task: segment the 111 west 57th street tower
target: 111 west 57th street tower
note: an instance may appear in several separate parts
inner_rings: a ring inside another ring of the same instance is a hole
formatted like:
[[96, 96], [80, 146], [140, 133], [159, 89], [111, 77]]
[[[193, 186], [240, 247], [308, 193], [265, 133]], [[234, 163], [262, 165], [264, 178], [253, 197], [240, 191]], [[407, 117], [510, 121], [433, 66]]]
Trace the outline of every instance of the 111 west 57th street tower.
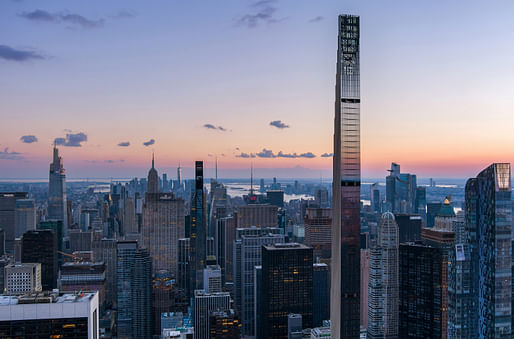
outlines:
[[334, 138], [333, 178], [332, 270], [331, 291], [331, 329], [333, 338], [358, 338], [360, 329], [360, 167], [360, 83], [359, 48], [359, 17], [351, 15], [339, 15], [339, 22], [335, 113]]

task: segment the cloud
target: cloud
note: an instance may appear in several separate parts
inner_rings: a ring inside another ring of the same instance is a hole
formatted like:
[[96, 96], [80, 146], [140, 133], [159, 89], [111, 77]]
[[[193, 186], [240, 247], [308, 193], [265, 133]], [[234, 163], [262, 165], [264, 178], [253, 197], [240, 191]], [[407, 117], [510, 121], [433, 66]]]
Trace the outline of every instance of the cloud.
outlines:
[[19, 14], [20, 17], [30, 20], [34, 21], [56, 23], [67, 23], [71, 24], [85, 28], [95, 28], [103, 26], [105, 20], [101, 19], [97, 20], [92, 20], [85, 17], [81, 15], [74, 13], [60, 12], [62, 13], [52, 13], [39, 9], [37, 9], [31, 12], [24, 12]]
[[121, 142], [117, 145], [121, 147], [126, 147], [130, 146], [130, 142], [128, 141], [124, 142]]
[[33, 135], [27, 135], [20, 137], [20, 140], [24, 143], [33, 143], [38, 141], [37, 137]]
[[151, 139], [150, 140], [143, 143], [143, 145], [147, 147], [152, 145], [155, 144], [155, 140], [153, 138]]
[[277, 156], [270, 150], [264, 149], [260, 152], [256, 153], [257, 157], [264, 158], [274, 158]]
[[333, 153], [324, 153], [320, 156], [324, 158], [333, 157]]
[[61, 145], [67, 147], [81, 147], [83, 142], [87, 142], [87, 135], [81, 132], [77, 133], [70, 133], [66, 134], [66, 138], [64, 138], [60, 137], [55, 139], [55, 144], [57, 145]]
[[236, 156], [236, 157], [243, 158], [254, 158], [257, 156], [253, 153], [246, 153], [242, 152], [241, 154], [237, 155]]
[[9, 152], [7, 146], [2, 152], [0, 149], [0, 159], [7, 160], [22, 160], [23, 158], [24, 157], [20, 155], [23, 153], [15, 152]]
[[207, 129], [217, 130], [224, 131], [224, 132], [228, 130], [227, 129], [221, 126], [216, 126], [212, 124], [206, 123], [208, 124], [204, 124], [203, 127]]
[[45, 57], [38, 53], [33, 51], [15, 49], [11, 47], [4, 45], [0, 45], [0, 59], [11, 61], [23, 62], [32, 60], [45, 59]]
[[265, 23], [269, 24], [278, 22], [284, 19], [276, 19], [275, 16], [277, 9], [275, 5], [277, 1], [275, 0], [263, 0], [255, 2], [252, 6], [253, 11], [240, 17], [236, 21], [237, 25], [241, 26], [245, 26], [249, 28], [253, 28], [257, 27], [261, 23]]
[[304, 153], [298, 154], [295, 152], [296, 153], [284, 153], [281, 151], [280, 150], [276, 157], [289, 158], [312, 158], [317, 157], [311, 152]]
[[110, 163], [123, 163], [124, 161], [123, 159], [117, 160], [112, 160], [108, 159], [110, 160], [106, 160], [103, 162]]
[[271, 126], [281, 129], [289, 128], [290, 126], [284, 123], [280, 120], [274, 120], [276, 121], [272, 121], [268, 124]]
[[319, 16], [317, 16], [313, 18], [308, 21], [312, 23], [316, 22], [319, 22], [325, 19], [323, 18], [325, 17]]

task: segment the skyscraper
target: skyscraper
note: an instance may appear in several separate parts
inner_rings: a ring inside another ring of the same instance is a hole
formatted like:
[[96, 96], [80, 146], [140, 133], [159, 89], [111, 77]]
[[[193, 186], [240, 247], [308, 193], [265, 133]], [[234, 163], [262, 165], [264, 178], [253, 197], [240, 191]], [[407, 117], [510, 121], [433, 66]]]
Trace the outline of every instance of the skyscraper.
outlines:
[[48, 291], [57, 287], [58, 266], [57, 263], [57, 238], [55, 232], [52, 230], [38, 230], [36, 231], [27, 231], [22, 238], [22, 244], [21, 259], [22, 263], [41, 263], [42, 289]]
[[224, 311], [230, 309], [230, 294], [226, 292], [208, 293], [202, 290], [196, 290], [194, 297], [194, 339], [205, 339], [209, 338], [209, 318], [210, 312], [217, 311]]
[[56, 146], [54, 143], [53, 154], [53, 162], [50, 164], [49, 177], [48, 212], [48, 218], [51, 219], [62, 220], [63, 224], [63, 229], [66, 235], [68, 232], [68, 222], [67, 209], [66, 194], [65, 171], [63, 164], [62, 157], [60, 157]]
[[392, 213], [386, 212], [381, 217], [378, 232], [378, 238], [376, 246], [372, 247], [370, 251], [368, 315], [368, 338], [398, 338], [398, 332], [399, 312], [398, 308], [399, 288], [399, 281], [398, 272], [399, 262], [398, 249], [399, 243], [398, 226]]
[[36, 230], [36, 208], [35, 203], [33, 199], [16, 199], [15, 214], [15, 225], [14, 234], [15, 238], [21, 237], [27, 230]]
[[28, 199], [28, 192], [2, 192], [0, 195], [0, 226], [5, 232], [5, 250], [9, 253], [13, 253], [14, 248], [15, 232], [15, 227], [16, 201], [20, 199]]
[[152, 166], [148, 173], [148, 180], [147, 193], [159, 193], [159, 179], [157, 171], [154, 166], [154, 154], [152, 154]]
[[473, 280], [473, 295], [477, 296], [475, 302], [478, 306], [478, 314], [469, 314], [478, 319], [478, 334], [473, 336], [480, 337], [511, 338], [512, 294], [512, 212], [511, 171], [509, 163], [495, 163], [486, 168], [475, 178], [469, 179], [466, 185], [466, 217], [472, 261]]
[[312, 328], [313, 312], [313, 265], [312, 248], [296, 243], [264, 245], [262, 249], [262, 292], [260, 305], [262, 334], [262, 338], [288, 338], [288, 317], [290, 313], [300, 314], [302, 318], [302, 327], [307, 328]]
[[352, 15], [340, 15], [338, 22], [338, 41], [334, 139], [333, 176], [332, 260], [331, 295], [331, 329], [333, 337], [346, 338], [358, 338], [360, 334], [360, 159], [360, 64], [359, 59], [360, 17]]
[[193, 294], [196, 289], [201, 289], [203, 282], [203, 267], [204, 269], [207, 253], [207, 235], [205, 215], [205, 203], [203, 185], [203, 161], [195, 161], [195, 189], [192, 196], [191, 207], [190, 247], [191, 253], [191, 275], [190, 273], [191, 286], [188, 291]]

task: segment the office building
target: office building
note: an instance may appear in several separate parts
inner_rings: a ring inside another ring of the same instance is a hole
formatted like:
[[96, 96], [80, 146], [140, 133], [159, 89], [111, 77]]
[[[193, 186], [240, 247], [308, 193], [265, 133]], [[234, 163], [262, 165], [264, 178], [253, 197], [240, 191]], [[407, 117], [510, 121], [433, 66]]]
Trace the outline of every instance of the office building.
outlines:
[[98, 295], [94, 292], [78, 294], [58, 293], [45, 293], [20, 296], [0, 296], [0, 337], [5, 338], [83, 338], [92, 339], [99, 338], [99, 312]]
[[93, 231], [89, 230], [88, 231], [84, 231], [80, 229], [70, 229], [68, 233], [70, 242], [70, 251], [74, 252], [77, 251], [91, 251], [92, 244], [93, 240]]
[[216, 311], [230, 310], [230, 294], [226, 292], [208, 293], [202, 290], [196, 290], [194, 298], [194, 339], [205, 339], [209, 338], [209, 317], [211, 312]]
[[117, 246], [117, 307], [118, 305], [117, 320], [118, 338], [150, 338], [152, 331], [152, 288], [151, 259], [146, 249], [139, 249], [136, 241], [118, 241]]
[[29, 293], [37, 293], [42, 291], [41, 276], [41, 263], [25, 263], [23, 264], [9, 264], [4, 267], [4, 283], [5, 289], [4, 293], [8, 295], [21, 295]]
[[222, 285], [221, 268], [217, 265], [207, 265], [203, 271], [203, 281], [204, 291], [207, 293], [213, 293], [222, 292]]
[[239, 239], [235, 241], [234, 248], [234, 296], [236, 308], [241, 315], [241, 321], [243, 326], [242, 331], [243, 335], [253, 336], [255, 331], [254, 288], [254, 267], [261, 265], [262, 251], [262, 246], [271, 244], [284, 243], [285, 239], [283, 235], [277, 234], [267, 234], [261, 229], [254, 229], [263, 232], [255, 235], [247, 234], [240, 235]]
[[331, 281], [331, 330], [334, 337], [347, 338], [358, 338], [360, 329], [360, 193], [360, 52], [360, 20], [358, 16], [348, 15], [340, 15], [338, 22], [338, 39], [336, 97], [334, 128], [333, 189], [333, 199]]
[[473, 337], [511, 338], [512, 324], [512, 210], [511, 169], [509, 163], [494, 163], [479, 173], [477, 177], [467, 180], [465, 194], [466, 226], [468, 230], [473, 283], [471, 295], [475, 296], [473, 304], [477, 306], [470, 310], [469, 316], [478, 320], [478, 333], [472, 333]]
[[328, 265], [323, 263], [314, 263], [313, 266], [313, 313], [312, 311], [313, 316], [312, 320], [313, 324], [312, 327], [317, 327], [322, 326], [323, 321], [330, 319], [330, 298], [329, 294], [330, 286]]
[[215, 254], [217, 262], [221, 269], [223, 287], [226, 281], [232, 282], [233, 278], [233, 243], [235, 239], [236, 230], [235, 225], [235, 219], [232, 217], [225, 217], [216, 220]]
[[427, 221], [427, 227], [433, 227], [435, 222], [435, 217], [439, 212], [442, 206], [442, 203], [438, 202], [430, 202], [432, 203], [427, 203], [427, 217], [426, 215]]
[[[225, 218], [227, 215], [228, 204], [227, 199], [227, 190], [225, 186], [221, 183], [211, 178], [210, 187], [209, 217], [209, 225], [207, 233], [209, 237], [216, 237], [217, 221], [222, 218]], [[217, 174], [217, 161], [216, 163], [216, 176]]]
[[368, 315], [367, 338], [399, 338], [398, 332], [399, 312], [398, 308], [399, 292], [399, 287], [398, 268], [399, 262], [398, 251], [399, 245], [398, 240], [399, 236], [398, 226], [392, 213], [388, 212], [382, 214], [379, 226], [377, 243], [370, 250], [368, 301]]
[[63, 224], [61, 220], [47, 220], [45, 221], [41, 221], [39, 224], [38, 229], [44, 230], [49, 229], [49, 230], [53, 230], [56, 235], [57, 239], [58, 262], [58, 266], [60, 267], [64, 261], [63, 255], [58, 252], [63, 252]]
[[268, 204], [275, 206], [279, 208], [283, 208], [284, 206], [284, 191], [280, 190], [270, 190], [266, 191], [266, 200]]
[[313, 248], [314, 254], [314, 258], [318, 258], [329, 259], [331, 255], [331, 239], [332, 217], [332, 208], [307, 208], [304, 219], [305, 239], [305, 244]]
[[146, 193], [145, 203], [143, 209], [142, 234], [144, 247], [148, 248], [150, 254], [152, 259], [152, 265], [153, 273], [163, 270], [169, 271], [175, 277], [178, 271], [178, 239], [184, 238], [185, 234], [184, 219], [184, 200], [177, 198], [171, 193]]
[[209, 339], [228, 339], [241, 338], [241, 324], [237, 315], [233, 309], [227, 310], [210, 312], [209, 317]]
[[161, 334], [163, 329], [174, 329], [179, 327], [183, 327], [184, 320], [184, 316], [182, 312], [170, 312], [166, 313], [161, 313], [160, 319], [161, 329]]
[[135, 207], [135, 199], [132, 197], [127, 197], [125, 200], [123, 212], [123, 223], [122, 221], [123, 229], [123, 234], [132, 233], [138, 233], [139, 231]]
[[117, 301], [117, 241], [114, 239], [101, 239], [99, 240], [94, 240], [92, 245], [93, 259], [97, 262], [103, 262], [105, 266], [105, 275], [106, 279], [105, 286], [105, 301], [106, 305], [111, 306], [116, 305]]
[[57, 287], [58, 266], [57, 261], [57, 243], [56, 234], [51, 230], [39, 230], [35, 231], [27, 231], [23, 236], [21, 240], [21, 263], [41, 263], [42, 288], [46, 291], [51, 290]]
[[15, 219], [16, 201], [20, 199], [28, 199], [28, 192], [2, 192], [0, 195], [0, 227], [4, 230], [5, 240], [5, 251], [12, 254], [14, 250], [15, 230]]
[[312, 249], [302, 244], [290, 243], [282, 244], [263, 245], [262, 250], [262, 271], [261, 308], [262, 332], [262, 338], [288, 338], [288, 314], [293, 313], [302, 315], [302, 327], [307, 328], [312, 328], [313, 310], [313, 266]]
[[189, 293], [193, 293], [197, 289], [202, 289], [203, 279], [203, 272], [207, 255], [207, 221], [205, 217], [206, 206], [203, 185], [203, 161], [195, 161], [195, 178], [194, 191], [192, 195], [191, 206], [190, 240], [190, 257], [191, 261], [190, 274], [190, 282]]
[[61, 290], [65, 292], [98, 291], [99, 305], [103, 305], [105, 298], [105, 287], [106, 283], [105, 266], [103, 262], [68, 262], [61, 265], [60, 280]]
[[386, 202], [390, 211], [394, 213], [418, 213], [418, 205], [422, 205], [425, 203], [421, 196], [417, 197], [417, 180], [416, 175], [407, 173], [400, 173], [400, 165], [396, 163], [392, 163], [389, 171], [390, 173], [386, 178]]
[[361, 259], [360, 266], [361, 264], [360, 277], [361, 290], [360, 305], [360, 323], [363, 328], [368, 328], [368, 315], [369, 289], [370, 265], [370, 248], [361, 249]]
[[68, 228], [67, 204], [66, 195], [65, 168], [64, 170], [62, 157], [59, 156], [59, 152], [54, 142], [53, 155], [53, 161], [50, 165], [49, 174], [48, 212], [48, 219], [55, 220], [61, 220], [63, 223], [63, 227], [65, 234], [67, 234]]
[[161, 315], [174, 311], [176, 306], [175, 303], [176, 290], [174, 287], [174, 281], [169, 271], [162, 270], [155, 273], [152, 280], [152, 294], [153, 334], [158, 335], [162, 332]]
[[421, 216], [412, 214], [406, 214], [398, 213], [394, 215], [399, 231], [399, 243], [421, 241], [421, 231], [423, 223]]
[[278, 219], [278, 207], [273, 205], [265, 204], [252, 204], [248, 205], [237, 206], [237, 228], [247, 228], [252, 226], [261, 227], [277, 227]]
[[442, 251], [438, 248], [419, 242], [415, 243], [405, 243], [399, 245], [399, 291], [399, 338], [445, 338], [443, 334], [447, 324], [442, 322], [443, 302], [441, 297], [444, 293], [443, 278], [444, 272]]
[[15, 207], [15, 225], [14, 234], [15, 238], [21, 237], [26, 231], [32, 230], [36, 230], [36, 208], [35, 203], [33, 199], [17, 199]]
[[288, 315], [288, 339], [302, 339], [302, 315], [300, 314], [294, 314], [292, 313]]

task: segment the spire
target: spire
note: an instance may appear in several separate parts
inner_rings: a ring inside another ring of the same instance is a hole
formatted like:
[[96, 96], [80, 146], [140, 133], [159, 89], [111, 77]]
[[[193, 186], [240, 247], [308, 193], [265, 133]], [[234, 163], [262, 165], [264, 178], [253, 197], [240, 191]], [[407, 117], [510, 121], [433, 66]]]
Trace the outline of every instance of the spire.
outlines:
[[154, 151], [152, 151], [152, 168], [154, 168]]
[[253, 188], [253, 161], [251, 164], [251, 185], [250, 194], [253, 195], [253, 191], [254, 193]]

